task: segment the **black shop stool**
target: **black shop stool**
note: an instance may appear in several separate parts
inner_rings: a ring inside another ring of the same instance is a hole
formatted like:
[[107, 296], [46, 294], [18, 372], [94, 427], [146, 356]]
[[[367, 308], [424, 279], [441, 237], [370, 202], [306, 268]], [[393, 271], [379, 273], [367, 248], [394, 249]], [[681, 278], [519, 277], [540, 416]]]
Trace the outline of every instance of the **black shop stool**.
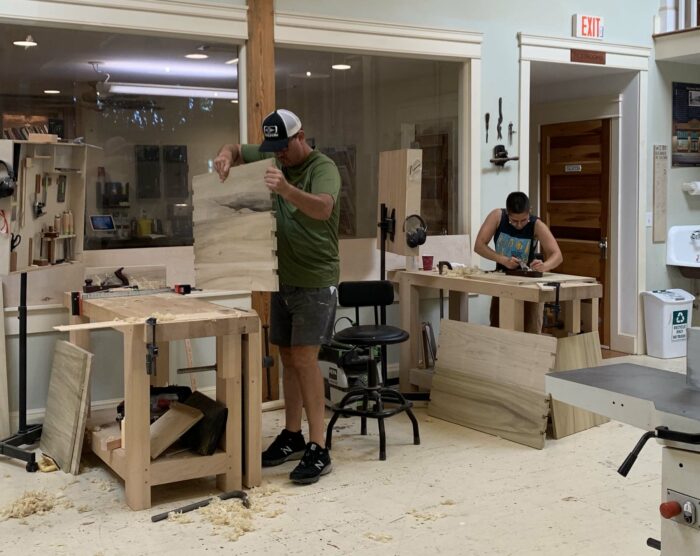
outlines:
[[[384, 419], [405, 411], [413, 425], [414, 444], [419, 446], [420, 442], [418, 423], [411, 409], [413, 405], [401, 393], [378, 383], [377, 359], [373, 348], [379, 347], [384, 352], [387, 345], [400, 343], [409, 339], [409, 334], [400, 328], [380, 323], [378, 310], [388, 306], [393, 303], [394, 291], [392, 283], [383, 279], [377, 281], [343, 282], [338, 285], [338, 299], [341, 307], [355, 307], [355, 321], [353, 325], [335, 334], [333, 339], [338, 342], [351, 345], [357, 348], [366, 348], [369, 352], [367, 359], [367, 386], [352, 389], [332, 409], [334, 413], [327, 428], [326, 447], [331, 448], [333, 427], [340, 416], [361, 416], [361, 435], [367, 435], [367, 418], [377, 419], [380, 439], [380, 460], [386, 460], [386, 444]], [[374, 307], [374, 325], [359, 325], [359, 311], [359, 307]], [[384, 403], [390, 403], [393, 407], [385, 408]], [[362, 402], [361, 407], [356, 409], [357, 402]], [[386, 371], [384, 367], [382, 375], [386, 377]]]

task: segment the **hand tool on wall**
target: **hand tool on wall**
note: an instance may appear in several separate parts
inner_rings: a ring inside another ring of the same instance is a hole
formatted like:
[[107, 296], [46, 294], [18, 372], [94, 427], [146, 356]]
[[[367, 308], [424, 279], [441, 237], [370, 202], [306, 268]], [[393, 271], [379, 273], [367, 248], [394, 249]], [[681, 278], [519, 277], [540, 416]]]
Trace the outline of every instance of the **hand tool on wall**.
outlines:
[[503, 120], [502, 109], [502, 97], [499, 97], [498, 106], [499, 104], [499, 115], [497, 125], [497, 139], [502, 140], [502, 124]]
[[39, 173], [35, 177], [35, 187], [33, 209], [33, 214], [34, 218], [38, 218], [44, 214], [45, 214], [46, 198], [46, 189], [45, 185], [42, 185], [42, 177]]
[[243, 506], [250, 509], [250, 502], [246, 492], [239, 490], [234, 490], [220, 495], [197, 502], [166, 512], [152, 516], [152, 522], [158, 522], [167, 519], [169, 514], [172, 513], [178, 514], [185, 513], [207, 506], [217, 497], [221, 500], [225, 500], [233, 498], [237, 498], [241, 499]]
[[493, 156], [489, 161], [497, 166], [503, 167], [509, 161], [514, 161], [519, 160], [519, 157], [510, 157], [507, 151], [503, 145], [495, 145], [493, 152]]
[[511, 121], [508, 126], [508, 139], [509, 145], [511, 145], [512, 147], [513, 136], [515, 133], [515, 131], [513, 129], [513, 124]]
[[488, 143], [488, 135], [489, 127], [490, 115], [491, 114], [487, 113], [485, 115], [485, 123], [486, 139], [486, 143]]

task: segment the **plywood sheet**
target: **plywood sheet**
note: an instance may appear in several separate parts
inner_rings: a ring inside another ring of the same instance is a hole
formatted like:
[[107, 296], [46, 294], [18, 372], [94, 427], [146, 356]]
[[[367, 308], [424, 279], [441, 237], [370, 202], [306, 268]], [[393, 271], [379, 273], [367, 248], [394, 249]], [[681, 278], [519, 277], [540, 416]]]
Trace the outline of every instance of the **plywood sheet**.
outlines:
[[428, 408], [429, 415], [539, 449], [544, 448], [547, 418], [549, 410], [548, 398], [543, 394], [534, 393], [521, 387], [502, 383], [495, 380], [482, 379], [457, 372], [438, 368], [432, 380], [431, 399]]
[[194, 251], [196, 284], [199, 288], [262, 291], [276, 291], [278, 287], [275, 226], [271, 195], [263, 180], [266, 169], [275, 163], [271, 159], [232, 168], [226, 181], [222, 183], [214, 172], [193, 177], [193, 205]]
[[40, 444], [40, 449], [54, 460], [61, 469], [67, 472], [76, 473], [75, 456], [81, 454], [87, 408], [87, 396], [93, 356], [92, 354], [66, 341], [57, 341], [55, 347], [48, 392], [45, 415]]
[[[602, 357], [598, 331], [559, 339], [557, 343], [557, 351], [554, 371], [560, 371], [594, 367], [600, 364]], [[552, 399], [552, 414], [553, 436], [558, 439], [607, 422], [608, 419], [597, 414]]]
[[494, 380], [500, 383], [513, 385], [535, 392], [545, 394], [544, 377], [554, 366], [557, 349], [557, 340], [553, 337], [526, 333], [445, 319], [441, 321], [437, 355], [439, 368], [458, 372], [479, 378]]
[[[8, 387], [8, 376], [7, 367], [6, 348], [5, 325], [4, 312], [0, 312], [0, 317], [0, 440], [10, 436], [9, 398]], [[3, 289], [0, 284], [0, 308], [4, 307], [3, 302]]]
[[203, 413], [199, 410], [195, 408], [181, 403], [173, 402], [167, 412], [152, 424], [150, 428], [150, 450], [151, 458], [155, 459], [201, 419], [203, 418]]

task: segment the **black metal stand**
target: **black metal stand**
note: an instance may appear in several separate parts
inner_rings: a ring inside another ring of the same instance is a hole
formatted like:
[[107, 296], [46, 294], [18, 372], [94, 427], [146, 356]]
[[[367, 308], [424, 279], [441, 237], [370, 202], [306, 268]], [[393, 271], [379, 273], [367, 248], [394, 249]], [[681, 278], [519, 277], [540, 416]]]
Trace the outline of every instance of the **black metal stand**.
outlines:
[[26, 471], [33, 472], [38, 470], [35, 453], [19, 447], [34, 444], [41, 437], [42, 425], [27, 425], [27, 342], [27, 308], [26, 304], [27, 284], [27, 272], [22, 272], [20, 276], [20, 300], [18, 308], [19, 330], [19, 426], [18, 431], [15, 435], [0, 441], [0, 455], [5, 455], [26, 462]]
[[[389, 214], [387, 206], [383, 202], [380, 206], [380, 220], [377, 226], [381, 229], [380, 240], [380, 280], [386, 280], [386, 242], [387, 238], [394, 240], [396, 227], [395, 208]], [[386, 345], [381, 347], [381, 364], [382, 382], [385, 387], [399, 383], [397, 379], [390, 381], [387, 376], [387, 350]], [[402, 394], [405, 399], [417, 401], [425, 401], [429, 400], [429, 393], [421, 392], [406, 392]], [[380, 323], [386, 326], [386, 308], [382, 306], [380, 312]]]

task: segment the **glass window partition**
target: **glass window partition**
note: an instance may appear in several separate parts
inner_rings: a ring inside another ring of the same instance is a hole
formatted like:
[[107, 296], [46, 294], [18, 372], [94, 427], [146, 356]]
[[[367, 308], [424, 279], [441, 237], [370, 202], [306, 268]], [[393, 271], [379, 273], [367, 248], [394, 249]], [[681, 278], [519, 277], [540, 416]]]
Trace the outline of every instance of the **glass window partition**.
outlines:
[[376, 231], [378, 158], [381, 151], [405, 148], [419, 148], [423, 150], [423, 166], [421, 214], [428, 224], [428, 234], [456, 233], [458, 213], [457, 191], [458, 83], [460, 63], [429, 60], [276, 48], [276, 105], [293, 111], [300, 116], [310, 143], [336, 161], [342, 177], [340, 228], [341, 238], [375, 237]]

